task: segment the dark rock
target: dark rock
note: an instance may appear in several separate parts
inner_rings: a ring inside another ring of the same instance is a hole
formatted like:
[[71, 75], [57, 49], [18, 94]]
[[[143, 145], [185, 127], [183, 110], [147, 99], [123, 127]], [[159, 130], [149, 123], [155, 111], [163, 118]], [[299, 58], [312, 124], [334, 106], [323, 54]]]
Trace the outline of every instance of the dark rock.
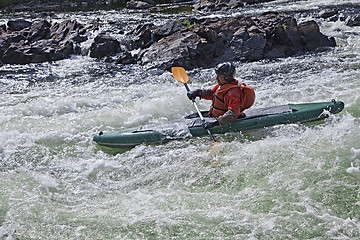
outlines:
[[334, 16], [338, 14], [339, 10], [337, 9], [325, 9], [321, 11], [320, 11], [318, 15], [321, 18], [329, 18]]
[[[45, 20], [25, 23], [24, 21], [10, 22], [8, 30], [7, 32], [3, 32], [0, 36], [0, 59], [2, 63], [9, 64], [25, 64], [59, 60], [70, 57], [71, 54], [79, 53], [79, 50], [76, 44], [86, 40], [88, 37], [81, 35], [83, 26], [75, 21], [68, 20], [63, 22], [52, 25]], [[11, 31], [10, 29], [17, 29], [17, 31]]]
[[109, 35], [105, 34], [99, 34], [94, 40], [90, 48], [90, 57], [99, 58], [99, 59], [106, 56], [114, 54], [120, 51], [120, 43], [113, 37]]
[[154, 24], [148, 24], [140, 25], [132, 31], [132, 34], [135, 35], [135, 39], [129, 41], [128, 45], [128, 49], [130, 49], [130, 50], [139, 48], [143, 49], [148, 47], [156, 41], [158, 41], [163, 38], [168, 36], [182, 29], [179, 21], [171, 20], [159, 27], [157, 29]]
[[222, 2], [214, 0], [198, 0], [194, 5], [194, 9], [198, 11], [216, 11], [220, 10], [227, 5]]
[[198, 0], [194, 5], [194, 9], [198, 11], [219, 11], [228, 10], [234, 8], [244, 7], [245, 5], [252, 4], [274, 1], [275, 0]]
[[302, 40], [304, 41], [303, 43], [305, 46], [304, 50], [307, 51], [313, 51], [320, 47], [330, 46], [331, 47], [335, 47], [336, 43], [334, 38], [329, 38], [324, 35], [319, 31], [319, 27], [315, 21], [309, 21], [299, 25], [299, 31], [301, 34]]
[[274, 0], [243, 0], [244, 3], [249, 4], [255, 4], [269, 2]]
[[356, 14], [352, 16], [350, 16], [346, 19], [345, 24], [348, 26], [360, 26], [360, 14]]
[[56, 23], [50, 27], [50, 38], [55, 39], [59, 40], [57, 41], [62, 41], [74, 36], [75, 35], [80, 34], [80, 31], [85, 27], [81, 24], [80, 24], [75, 20], [66, 20], [60, 23]]
[[[274, 12], [269, 12], [256, 17], [248, 17], [240, 16], [229, 18], [205, 18], [199, 19], [193, 18], [170, 21], [158, 27], [153, 24], [140, 25], [131, 32], [127, 41], [127, 45], [121, 48], [118, 40], [106, 33], [97, 35], [89, 50], [91, 57], [100, 59], [105, 57], [110, 61], [115, 61], [120, 64], [132, 64], [137, 63], [164, 70], [168, 70], [173, 66], [182, 66], [188, 69], [211, 66], [224, 61], [255, 61], [263, 59], [273, 59], [281, 57], [286, 57], [336, 46], [335, 40], [324, 35], [320, 32], [317, 23], [313, 21], [298, 24], [295, 18]], [[99, 27], [99, 21], [94, 21], [93, 26], [84, 26], [76, 21], [68, 20], [58, 23], [51, 24], [45, 20], [24, 23], [18, 19], [16, 25], [14, 22], [0, 28], [0, 59], [1, 63], [18, 64], [24, 64], [34, 62], [53, 61], [68, 58], [72, 54], [81, 54], [80, 43], [87, 40], [86, 33]], [[238, 6], [235, 0], [223, 0], [219, 3], [229, 6]], [[349, 24], [357, 24], [355, 16], [351, 23], [349, 18]], [[132, 55], [131, 50], [138, 50], [138, 55]], [[254, 3], [259, 1], [239, 1], [245, 3]], [[215, 6], [219, 2], [214, 0]]]
[[138, 61], [136, 61], [136, 57], [132, 56], [130, 52], [126, 52], [116, 60], [117, 65], [118, 64], [125, 64], [123, 65], [130, 64], [134, 64]]
[[245, 7], [243, 6], [247, 4], [246, 3], [245, 1], [231, 0], [230, 0], [227, 5], [229, 6], [227, 7], [234, 8]]
[[336, 22], [339, 18], [340, 20], [339, 16], [335, 15], [333, 16], [328, 18], [329, 21], [334, 22]]
[[130, 0], [127, 4], [127, 6], [126, 7], [130, 9], [146, 9], [157, 6], [156, 5], [156, 2], [151, 0], [144, 0], [140, 1], [136, 0]]
[[9, 37], [7, 39], [8, 42], [11, 43], [18, 43], [22, 41], [24, 41], [27, 39], [22, 35], [9, 35]]
[[[113, 5], [114, 6], [116, 5], [122, 7], [126, 4], [127, 0], [67, 0], [63, 1], [55, 0], [13, 0], [9, 1], [4, 1], [13, 3], [4, 8], [4, 10], [9, 11], [23, 11], [28, 12], [32, 11], [41, 12], [42, 15], [44, 12], [53, 10], [58, 11], [63, 10], [67, 11], [70, 9], [78, 10], [83, 8], [98, 7]], [[0, 8], [1, 6], [1, 2], [5, 2], [0, 0]]]
[[203, 20], [193, 20], [198, 24], [192, 29], [186, 28], [182, 28], [156, 42], [149, 47], [140, 52], [139, 59], [142, 64], [152, 66], [163, 69], [169, 69], [173, 66], [182, 66], [189, 69], [193, 68], [211, 66], [223, 61], [255, 61], [266, 58], [271, 59], [290, 56], [316, 50], [321, 48], [332, 47], [336, 46], [335, 39], [327, 37], [320, 32], [317, 23], [313, 21], [306, 22], [298, 25], [294, 18], [275, 13], [266, 13], [257, 18], [253, 17], [252, 18], [240, 16], [227, 19], [220, 19], [216, 18]]
[[155, 40], [157, 41], [174, 33], [180, 30], [181, 28], [180, 22], [179, 21], [169, 20], [171, 21], [167, 21], [163, 26], [161, 26], [155, 30]]
[[50, 36], [50, 29], [51, 25], [48, 21], [44, 20], [39, 21], [35, 22], [34, 22], [28, 30], [28, 35], [27, 39], [30, 41], [36, 41], [42, 39], [48, 39]]
[[153, 42], [154, 44], [154, 36], [153, 29], [156, 27], [152, 24], [143, 24], [145, 25], [140, 25], [135, 28], [132, 32], [131, 34], [135, 36], [134, 39], [129, 41], [127, 46], [129, 50], [131, 50], [141, 48], [141, 49], [144, 48], [149, 47]]
[[141, 48], [145, 48], [150, 46], [154, 41], [154, 37], [153, 33], [150, 29], [146, 29], [138, 35], [138, 39], [139, 40], [135, 41], [137, 46]]
[[23, 19], [20, 19], [16, 20], [12, 20], [8, 21], [7, 25], [8, 27], [8, 31], [19, 31], [23, 30], [23, 29], [28, 27], [31, 26], [32, 22], [27, 21]]
[[20, 49], [15, 46], [10, 46], [12, 47], [7, 48], [3, 55], [1, 60], [2, 60], [3, 63], [14, 64], [26, 64], [31, 62], [31, 56], [25, 53], [24, 49]]
[[179, 31], [175, 33], [160, 41], [155, 43], [147, 49], [141, 54], [141, 60], [143, 64], [150, 64], [158, 68], [165, 69], [169, 70], [172, 66], [182, 66], [189, 69], [190, 68], [198, 67], [197, 61], [192, 61], [192, 59], [205, 59], [207, 56], [202, 55], [198, 49], [201, 42], [201, 38], [195, 33], [190, 31]]
[[1, 24], [0, 27], [0, 34], [4, 32], [6, 32], [7, 28], [6, 30], [6, 25], [5, 24]]
[[247, 60], [248, 61], [255, 61], [263, 59], [263, 56], [266, 44], [266, 38], [264, 34], [262, 33], [257, 33], [259, 34], [254, 34], [248, 39], [243, 43], [243, 49], [242, 58]]
[[70, 41], [62, 41], [55, 49], [55, 50], [53, 53], [52, 60], [56, 61], [57, 60], [65, 59], [71, 57], [69, 56], [75, 53], [74, 47], [74, 43]]

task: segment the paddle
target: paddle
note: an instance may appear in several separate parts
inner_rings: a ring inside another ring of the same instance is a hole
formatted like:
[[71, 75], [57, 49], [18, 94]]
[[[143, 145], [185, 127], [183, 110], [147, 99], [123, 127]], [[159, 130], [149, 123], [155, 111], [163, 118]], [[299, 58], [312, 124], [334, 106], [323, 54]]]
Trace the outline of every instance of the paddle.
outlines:
[[[189, 78], [184, 68], [180, 67], [172, 67], [172, 73], [175, 79], [180, 82], [183, 83], [188, 93], [190, 90], [187, 84], [187, 83], [189, 80]], [[205, 121], [196, 103], [194, 98], [193, 97], [192, 101], [200, 117], [204, 124]], [[210, 130], [208, 129], [206, 129], [210, 137], [213, 142], [213, 144], [217, 144], [219, 142], [216, 142]]]

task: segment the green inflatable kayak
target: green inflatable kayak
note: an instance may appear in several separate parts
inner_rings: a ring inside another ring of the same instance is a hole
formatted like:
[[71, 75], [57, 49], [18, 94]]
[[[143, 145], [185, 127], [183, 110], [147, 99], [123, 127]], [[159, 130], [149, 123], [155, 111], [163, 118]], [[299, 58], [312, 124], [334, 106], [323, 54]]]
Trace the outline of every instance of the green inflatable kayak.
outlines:
[[[326, 118], [331, 114], [335, 114], [341, 112], [344, 108], [344, 102], [332, 100], [331, 102], [304, 103], [298, 104], [290, 104], [252, 110], [245, 111], [246, 117], [223, 126], [216, 126], [210, 129], [212, 134], [219, 134], [229, 132], [239, 132], [245, 130], [261, 128], [280, 124], [299, 123], [314, 121]], [[149, 144], [157, 144], [166, 142], [175, 139], [180, 139], [195, 136], [201, 136], [209, 134], [202, 126], [202, 121], [197, 114], [192, 114], [180, 120], [150, 125], [146, 125], [134, 128], [106, 133], [101, 132], [92, 138], [97, 144], [113, 148], [130, 147], [144, 143]], [[203, 116], [205, 121], [216, 121], [215, 118]]]

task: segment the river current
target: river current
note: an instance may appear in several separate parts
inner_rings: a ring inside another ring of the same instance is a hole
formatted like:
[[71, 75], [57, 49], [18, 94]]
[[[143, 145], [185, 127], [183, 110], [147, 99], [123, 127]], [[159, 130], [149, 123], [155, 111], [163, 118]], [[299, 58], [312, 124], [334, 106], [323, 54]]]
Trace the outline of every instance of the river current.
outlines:
[[[271, 61], [267, 60], [249, 63], [236, 63], [236, 78], [254, 87], [257, 97], [254, 108], [293, 103], [340, 100], [345, 103], [344, 111], [323, 121], [309, 124], [292, 124], [235, 134], [214, 135], [220, 143], [213, 148], [208, 136], [173, 141], [162, 145], [141, 145], [114, 155], [100, 150], [92, 140], [92, 136], [100, 132], [174, 120], [196, 111], [186, 96], [185, 88], [167, 72], [161, 74], [136, 65], [124, 66], [103, 62], [84, 56], [74, 56], [70, 59], [50, 63], [0, 66], [0, 239], [360, 239], [360, 233], [360, 53], [360, 27], [348, 27], [342, 21], [330, 22], [315, 18], [323, 33], [335, 38], [338, 46], [331, 50]], [[190, 13], [164, 14], [131, 13], [121, 9], [105, 11], [54, 13], [53, 21], [69, 18], [85, 23], [99, 17], [105, 29], [121, 28], [126, 31], [140, 23], [151, 22], [161, 24], [167, 19], [175, 19]], [[237, 12], [232, 11], [224, 14], [256, 14], [266, 11], [298, 11], [298, 22], [313, 19], [310, 15], [302, 14], [306, 10], [316, 10], [322, 7], [355, 2], [327, 0], [287, 1], [280, 0], [266, 4], [251, 6]], [[188, 72], [190, 89], [214, 86], [215, 76], [213, 69], [198, 69]], [[201, 110], [208, 109], [210, 102], [197, 100]]]

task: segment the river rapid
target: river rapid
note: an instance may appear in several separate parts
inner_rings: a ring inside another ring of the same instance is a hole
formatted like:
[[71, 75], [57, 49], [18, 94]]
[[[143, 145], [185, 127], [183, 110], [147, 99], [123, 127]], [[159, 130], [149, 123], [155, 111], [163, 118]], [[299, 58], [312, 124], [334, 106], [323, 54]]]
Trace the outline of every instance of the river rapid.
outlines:
[[[3, 65], [0, 70], [0, 239], [360, 239], [360, 68], [360, 27], [348, 27], [342, 21], [332, 22], [316, 19], [324, 35], [335, 37], [338, 46], [332, 50], [270, 61], [266, 60], [250, 63], [236, 63], [236, 78], [254, 87], [257, 97], [254, 108], [293, 103], [340, 100], [345, 103], [344, 111], [323, 121], [309, 124], [292, 124], [235, 134], [214, 135], [220, 143], [213, 148], [208, 136], [173, 141], [162, 145], [141, 145], [114, 155], [99, 149], [92, 140], [92, 136], [100, 132], [174, 120], [196, 111], [186, 96], [185, 88], [167, 72], [161, 74], [137, 65], [124, 66], [100, 61], [84, 56], [74, 56], [70, 59], [49, 63], [21, 65]], [[126, 31], [141, 23], [150, 22], [161, 24], [167, 19], [175, 19], [190, 13], [133, 13], [121, 10], [56, 13], [52, 17], [53, 21], [69, 18], [84, 22], [99, 18], [105, 29], [121, 28]], [[348, 1], [323, 0], [291, 1], [279, 0], [222, 14], [256, 14], [266, 11], [298, 11], [297, 22], [314, 19], [303, 12], [352, 2]], [[215, 81], [214, 69], [197, 69], [189, 72], [191, 89], [214, 86]], [[208, 109], [210, 102], [197, 100], [201, 110]], [[118, 39], [123, 38], [123, 31], [118, 31]]]

